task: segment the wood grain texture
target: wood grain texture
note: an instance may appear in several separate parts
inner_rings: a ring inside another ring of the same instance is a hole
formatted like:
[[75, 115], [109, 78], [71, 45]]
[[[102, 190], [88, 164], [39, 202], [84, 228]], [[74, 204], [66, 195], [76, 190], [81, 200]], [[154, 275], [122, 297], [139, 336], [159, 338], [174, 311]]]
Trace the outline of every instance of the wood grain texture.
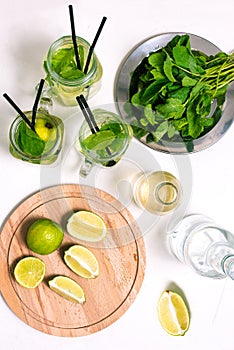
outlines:
[[[54, 186], [35, 193], [24, 201], [11, 213], [2, 230], [0, 237], [0, 290], [7, 303], [14, 313], [27, 324], [43, 332], [53, 335], [71, 337], [87, 335], [98, 331], [108, 326], [118, 319], [129, 307], [135, 299], [140, 289], [144, 277], [145, 265], [145, 249], [144, 242], [137, 224], [128, 210], [117, 200], [109, 194], [105, 192], [92, 187], [73, 184], [67, 184], [59, 186]], [[58, 250], [47, 256], [41, 256], [34, 253], [27, 248], [25, 241], [27, 230], [31, 223], [38, 218], [49, 218], [57, 222], [63, 227], [65, 235], [62, 245]], [[107, 222], [108, 233], [104, 240], [97, 243], [83, 242], [70, 237], [66, 232], [66, 223], [69, 216], [74, 212], [80, 210], [90, 210], [100, 215]], [[100, 274], [96, 279], [88, 280], [79, 277], [66, 266], [63, 260], [64, 251], [73, 244], [82, 244], [89, 248], [97, 257], [100, 267]], [[25, 256], [39, 256], [46, 264], [46, 274], [42, 283], [35, 290], [27, 290], [16, 283], [13, 274], [14, 267], [18, 260]], [[63, 275], [71, 277], [82, 286], [86, 294], [86, 301], [82, 306], [67, 300], [58, 295], [49, 288], [47, 281], [57, 275]]]

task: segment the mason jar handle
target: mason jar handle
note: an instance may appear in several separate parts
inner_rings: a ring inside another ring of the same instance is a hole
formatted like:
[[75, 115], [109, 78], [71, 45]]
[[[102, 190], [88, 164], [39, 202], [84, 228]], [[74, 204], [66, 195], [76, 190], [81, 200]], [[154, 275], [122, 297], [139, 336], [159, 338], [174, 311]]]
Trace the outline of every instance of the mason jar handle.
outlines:
[[86, 177], [90, 172], [93, 166], [93, 163], [86, 158], [85, 159], [82, 165], [81, 166], [79, 173], [81, 176]]
[[[51, 88], [47, 81], [46, 80], [42, 91], [40, 100], [39, 105], [39, 110], [40, 110], [45, 113], [50, 114], [52, 114], [53, 103], [52, 99], [52, 95]], [[38, 84], [35, 89], [37, 92], [39, 85], [39, 84]]]

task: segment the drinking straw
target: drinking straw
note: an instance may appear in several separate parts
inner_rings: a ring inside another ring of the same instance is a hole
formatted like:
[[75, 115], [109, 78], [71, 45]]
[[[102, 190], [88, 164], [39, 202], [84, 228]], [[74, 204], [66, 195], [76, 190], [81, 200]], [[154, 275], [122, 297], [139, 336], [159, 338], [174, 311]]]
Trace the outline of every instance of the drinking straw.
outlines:
[[[86, 100], [83, 95], [81, 95], [76, 97], [77, 100], [84, 116], [89, 126], [92, 133], [95, 134], [95, 133], [100, 131], [100, 130], [96, 122], [93, 114], [90, 109]], [[112, 166], [117, 163], [113, 160], [110, 160], [107, 166]], [[106, 150], [109, 155], [111, 155], [111, 151], [110, 151], [109, 147], [106, 147]]]
[[71, 24], [72, 38], [74, 49], [75, 56], [77, 68], [80, 70], [81, 70], [81, 65], [78, 50], [76, 38], [75, 28], [74, 19], [73, 10], [73, 6], [71, 5], [69, 5], [70, 22]]
[[32, 125], [32, 123], [30, 121], [22, 111], [9, 96], [5, 93], [4, 92], [3, 96], [11, 105], [18, 113], [27, 124], [34, 132], [35, 130], [34, 125]]
[[83, 105], [83, 109], [88, 115], [93, 126], [93, 127], [97, 132], [100, 131], [100, 130], [95, 120], [93, 113], [92, 113], [88, 104], [84, 96], [82, 95], [81, 95], [77, 97], [78, 102], [82, 104]]
[[97, 133], [96, 132], [90, 119], [89, 120], [89, 116], [82, 101], [81, 96], [77, 96], [76, 98], [79, 105], [84, 116], [86, 121], [89, 126], [90, 129], [93, 134]]
[[107, 17], [103, 17], [103, 18], [96, 34], [92, 44], [91, 45], [89, 49], [88, 55], [86, 63], [84, 70], [85, 75], [87, 73], [90, 62], [95, 46], [100, 35], [104, 25], [107, 19]]
[[32, 110], [32, 124], [34, 128], [35, 125], [36, 117], [38, 106], [38, 105], [42, 91], [45, 80], [43, 79], [41, 79], [38, 89], [34, 104]]

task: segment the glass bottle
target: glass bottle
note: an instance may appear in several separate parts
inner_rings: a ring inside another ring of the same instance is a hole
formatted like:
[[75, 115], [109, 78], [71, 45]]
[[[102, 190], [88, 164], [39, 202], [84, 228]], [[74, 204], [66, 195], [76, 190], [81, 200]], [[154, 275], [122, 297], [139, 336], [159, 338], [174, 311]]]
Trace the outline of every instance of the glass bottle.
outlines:
[[133, 196], [136, 203], [140, 208], [145, 209], [153, 214], [164, 214], [171, 211], [177, 207], [181, 201], [182, 195], [182, 188], [179, 181], [175, 176], [168, 172], [164, 171], [155, 171], [157, 172], [145, 173], [141, 174], [133, 184]]
[[169, 246], [173, 254], [182, 262], [186, 264], [199, 274], [203, 276], [220, 279], [228, 276], [232, 279], [234, 279], [234, 235], [228, 231], [218, 226], [213, 220], [206, 216], [199, 214], [195, 214], [184, 217], [171, 231], [170, 229], [168, 233], [168, 238]]
[[[47, 85], [44, 90], [44, 95], [48, 97], [57, 97], [64, 105], [73, 106], [77, 106], [76, 96], [83, 94], [86, 99], [90, 98], [98, 92], [101, 87], [102, 67], [95, 53], [93, 53], [91, 59], [87, 73], [85, 75], [78, 78], [65, 78], [57, 73], [54, 69], [53, 62], [57, 59], [59, 50], [64, 49], [69, 49], [73, 48], [72, 36], [63, 36], [55, 41], [50, 47], [43, 63], [43, 67], [47, 75], [46, 79]], [[84, 38], [77, 37], [77, 44], [80, 55], [80, 59], [82, 66], [82, 71], [83, 69], [87, 58], [90, 45]], [[69, 61], [68, 60], [63, 64], [67, 63], [69, 70]]]

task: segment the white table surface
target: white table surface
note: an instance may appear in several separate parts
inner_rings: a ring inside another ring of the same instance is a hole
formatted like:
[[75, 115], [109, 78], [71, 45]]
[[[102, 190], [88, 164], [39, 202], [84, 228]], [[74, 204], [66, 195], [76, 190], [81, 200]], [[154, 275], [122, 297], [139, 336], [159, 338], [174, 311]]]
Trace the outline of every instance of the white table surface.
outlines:
[[[0, 345], [3, 350], [60, 349], [109, 349], [113, 350], [148, 349], [207, 349], [233, 350], [234, 281], [228, 280], [213, 280], [201, 277], [170, 255], [167, 248], [164, 229], [168, 218], [155, 218], [152, 222], [145, 219], [123, 193], [126, 162], [133, 164], [133, 169], [137, 162], [136, 154], [141, 156], [138, 165], [145, 170], [161, 169], [173, 172], [177, 176], [179, 172], [187, 191], [186, 204], [182, 207], [185, 213], [200, 212], [212, 217], [221, 225], [234, 233], [233, 208], [234, 189], [233, 182], [233, 147], [234, 127], [232, 126], [221, 140], [207, 150], [181, 158], [151, 151], [134, 140], [131, 145], [122, 163], [108, 171], [96, 171], [86, 180], [79, 179], [78, 170], [81, 160], [71, 144], [72, 129], [68, 129], [78, 108], [66, 108], [54, 103], [54, 114], [63, 117], [67, 130], [66, 139], [60, 165], [42, 167], [15, 160], [8, 152], [8, 129], [16, 114], [2, 97], [0, 104], [1, 108], [0, 149], [0, 188], [1, 200], [0, 221], [2, 225], [14, 207], [25, 198], [46, 186], [64, 183], [85, 183], [106, 190], [125, 202], [144, 230], [147, 259], [145, 277], [140, 291], [135, 301], [123, 316], [110, 326], [94, 334], [85, 337], [69, 338], [56, 337], [42, 333], [30, 327], [17, 318], [0, 295]], [[34, 99], [34, 87], [44, 75], [41, 66], [42, 59], [51, 43], [59, 37], [70, 33], [68, 5], [73, 4], [76, 22], [76, 32], [91, 42], [103, 15], [108, 18], [96, 49], [97, 54], [102, 63], [104, 71], [101, 92], [90, 100], [91, 107], [113, 104], [113, 87], [116, 73], [124, 57], [138, 42], [158, 33], [182, 31], [199, 35], [211, 41], [224, 51], [230, 52], [234, 49], [233, 30], [233, 16], [234, 4], [232, 0], [215, 1], [163, 0], [88, 0], [73, 1], [61, 0], [10, 0], [1, 2], [0, 7], [1, 96], [5, 91], [25, 110], [30, 109]], [[191, 324], [188, 333], [183, 337], [171, 337], [160, 326], [157, 318], [156, 307], [159, 295], [170, 286], [180, 288], [186, 297], [191, 311]], [[114, 186], [117, 180], [118, 186]]]

